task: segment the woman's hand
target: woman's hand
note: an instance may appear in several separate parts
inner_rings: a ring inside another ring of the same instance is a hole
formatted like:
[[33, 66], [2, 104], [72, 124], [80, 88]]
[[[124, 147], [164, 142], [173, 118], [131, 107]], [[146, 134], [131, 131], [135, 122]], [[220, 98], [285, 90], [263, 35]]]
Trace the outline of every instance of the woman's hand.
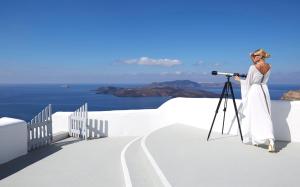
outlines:
[[240, 81], [240, 77], [238, 76], [234, 76], [234, 78], [236, 81]]

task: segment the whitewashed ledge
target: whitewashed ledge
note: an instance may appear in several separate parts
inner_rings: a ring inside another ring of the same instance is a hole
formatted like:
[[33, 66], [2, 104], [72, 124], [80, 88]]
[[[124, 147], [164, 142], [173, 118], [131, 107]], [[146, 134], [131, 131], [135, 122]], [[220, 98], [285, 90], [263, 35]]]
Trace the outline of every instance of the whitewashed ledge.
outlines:
[[0, 120], [0, 164], [7, 162], [16, 158], [23, 155], [27, 154], [27, 125], [25, 121], [17, 119], [5, 117], [1, 117]]
[[[102, 120], [102, 124], [107, 124], [109, 137], [132, 136], [143, 136], [152, 131], [172, 124], [181, 124], [188, 125], [202, 129], [209, 130], [219, 99], [217, 98], [174, 98], [166, 102], [157, 109], [125, 110], [105, 111], [94, 111], [88, 112], [88, 116], [89, 120], [97, 119]], [[272, 100], [271, 105], [272, 111], [271, 111], [274, 127], [275, 139], [283, 141], [300, 142], [300, 101], [292, 101]], [[25, 121], [11, 118], [4, 117], [0, 119], [0, 164], [7, 162], [23, 155], [27, 154], [27, 125]], [[52, 115], [53, 131], [54, 136], [52, 140], [57, 141], [66, 138], [69, 130], [68, 117], [73, 112], [57, 112]], [[230, 134], [237, 134], [238, 130], [232, 100], [228, 100], [228, 106], [226, 116], [226, 120], [224, 132]], [[223, 107], [222, 103], [212, 132], [221, 132], [222, 127]], [[236, 99], [237, 105], [239, 108], [242, 100]]]
[[[129, 136], [142, 136], [155, 129], [161, 128], [169, 125], [178, 123], [193, 126], [202, 129], [209, 130], [219, 99], [217, 98], [174, 98], [166, 102], [157, 109], [127, 110], [105, 111], [94, 111], [88, 112], [88, 118], [106, 121], [108, 125], [108, 137]], [[271, 105], [272, 109], [271, 113], [274, 126], [274, 131], [276, 140], [296, 142], [300, 142], [300, 101], [294, 101], [272, 100]], [[226, 120], [224, 132], [230, 134], [237, 134], [238, 130], [232, 100], [229, 99], [226, 115]], [[53, 132], [68, 131], [68, 117], [72, 112], [57, 112], [52, 115], [53, 125]], [[222, 102], [213, 130], [215, 132], [221, 132], [222, 127], [223, 109], [224, 104]], [[236, 99], [238, 108], [241, 107], [241, 99]]]

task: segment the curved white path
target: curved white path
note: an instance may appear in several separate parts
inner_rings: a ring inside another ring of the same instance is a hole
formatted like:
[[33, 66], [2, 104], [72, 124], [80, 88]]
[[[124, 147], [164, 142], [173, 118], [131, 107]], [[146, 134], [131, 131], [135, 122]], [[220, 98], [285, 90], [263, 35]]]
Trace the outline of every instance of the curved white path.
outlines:
[[50, 146], [33, 151], [26, 155], [6, 164], [0, 166], [0, 176], [4, 176], [0, 182], [0, 187], [8, 187], [23, 186], [33, 187], [72, 186], [76, 187], [97, 186], [102, 186], [119, 187], [124, 186], [124, 180], [122, 168], [120, 160], [120, 155], [122, 150], [127, 143], [131, 141], [135, 137], [116, 137], [114, 138], [103, 138], [85, 141], [79, 141], [76, 139], [69, 138], [54, 144]]
[[[299, 186], [300, 160], [300, 143], [294, 143], [276, 142], [278, 153], [269, 153], [265, 148], [246, 145], [240, 142], [240, 136], [229, 136], [212, 133], [210, 141], [206, 141], [208, 131], [185, 125], [176, 124], [156, 130], [143, 137], [136, 138], [132, 137], [104, 138], [86, 141], [80, 141], [72, 139], [67, 139], [47, 147], [37, 150], [6, 164], [0, 165], [0, 187], [19, 186], [42, 186], [46, 187], [55, 186], [140, 186], [146, 187], [151, 186], [215, 186]], [[127, 177], [124, 184], [124, 172]]]
[[276, 142], [279, 152], [275, 153], [269, 153], [266, 148], [242, 144], [239, 136], [231, 136], [212, 133], [210, 141], [206, 141], [208, 131], [185, 125], [176, 124], [171, 126], [165, 127], [149, 135], [147, 139], [146, 145], [153, 158], [171, 184], [175, 186], [180, 186], [184, 187], [189, 186], [273, 186], [299, 186], [300, 160], [300, 144], [296, 143]]
[[146, 141], [148, 136], [162, 128], [160, 128], [152, 131], [146, 135], [142, 137], [138, 137], [133, 140], [126, 145], [122, 151], [121, 156], [121, 160], [124, 176], [125, 186], [128, 187], [137, 186], [141, 186], [145, 187], [147, 186], [151, 187], [154, 186], [159, 187], [157, 186], [171, 187], [169, 182], [153, 158], [146, 145]]
[[127, 150], [134, 142], [138, 141], [141, 137], [138, 137], [134, 139], [127, 144], [123, 149], [121, 153], [121, 160], [122, 168], [124, 176], [125, 186], [128, 187], [132, 187], [132, 183], [131, 178], [129, 172], [128, 166], [126, 161], [125, 154]]
[[148, 137], [149, 136], [153, 133], [161, 129], [161, 128], [154, 130], [149, 133], [145, 136], [143, 138], [141, 142], [141, 145], [146, 155], [155, 171], [163, 185], [166, 187], [171, 187], [171, 185], [167, 178], [166, 178], [164, 174], [155, 160], [149, 150], [146, 145], [146, 141]]

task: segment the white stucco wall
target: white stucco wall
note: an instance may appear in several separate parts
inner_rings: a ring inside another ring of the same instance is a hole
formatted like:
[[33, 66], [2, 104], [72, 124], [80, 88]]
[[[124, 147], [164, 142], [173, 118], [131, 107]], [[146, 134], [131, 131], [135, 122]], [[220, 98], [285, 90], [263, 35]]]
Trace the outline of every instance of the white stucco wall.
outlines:
[[[219, 99], [217, 98], [210, 99], [206, 98], [201, 98], [197, 99], [191, 98], [177, 98], [168, 101], [162, 105], [159, 109], [164, 111], [165, 118], [169, 119], [168, 123], [174, 123], [176, 122], [185, 124], [208, 130], [211, 126], [212, 122]], [[296, 142], [300, 142], [300, 101], [294, 101], [272, 100], [271, 105], [272, 123], [273, 121], [275, 139], [280, 140]], [[235, 116], [233, 104], [232, 100], [228, 100], [228, 104], [225, 121], [224, 132], [228, 132], [231, 134], [237, 134], [238, 131], [237, 126], [238, 128], [237, 122]], [[223, 112], [224, 103], [222, 102], [214, 124], [213, 131], [217, 132], [221, 132], [222, 128]], [[238, 109], [242, 101], [240, 99], [236, 99]]]
[[[101, 120], [108, 123], [108, 136], [112, 137], [115, 136], [139, 136], [145, 134], [153, 129], [166, 125], [166, 120], [164, 119], [164, 115], [161, 115], [160, 111], [156, 109], [143, 109], [139, 110], [126, 110], [104, 111], [94, 111], [88, 112], [89, 119], [96, 119]], [[72, 112], [57, 112], [52, 115], [53, 127], [53, 133], [57, 133], [61, 131], [68, 131], [68, 117]]]
[[[89, 118], [103, 120], [107, 120], [108, 124], [108, 136], [141, 136], [154, 129], [176, 123], [180, 123], [193, 126], [204, 129], [209, 129], [211, 125], [219, 99], [203, 98], [176, 98], [168, 101], [157, 109], [133, 110], [105, 111], [93, 111], [88, 113]], [[271, 102], [272, 110], [272, 118], [274, 126], [275, 136], [276, 140], [284, 140], [296, 142], [300, 142], [300, 101], [285, 101], [275, 100]], [[52, 115], [53, 123], [53, 132], [55, 133], [59, 131], [68, 131], [68, 117], [71, 112], [58, 112]], [[225, 131], [233, 134], [237, 134], [237, 127], [232, 100], [229, 98], [225, 124]], [[223, 110], [223, 103], [222, 103], [214, 125], [213, 131], [220, 132], [222, 128]], [[241, 100], [237, 99], [237, 106], [239, 107]]]
[[63, 131], [68, 132], [68, 118], [70, 114], [71, 116], [72, 112], [57, 112], [53, 114], [52, 115], [52, 122], [53, 134]]
[[0, 164], [7, 162], [13, 159], [23, 155], [27, 154], [27, 126], [26, 122], [22, 120], [4, 117], [0, 119]]
[[152, 130], [166, 125], [166, 120], [164, 115], [162, 115], [160, 110], [154, 109], [143, 109], [141, 110], [126, 110], [95, 112], [89, 112], [88, 114], [89, 118], [102, 120], [106, 120], [108, 123], [108, 136], [112, 137], [113, 136], [139, 136], [151, 131]]

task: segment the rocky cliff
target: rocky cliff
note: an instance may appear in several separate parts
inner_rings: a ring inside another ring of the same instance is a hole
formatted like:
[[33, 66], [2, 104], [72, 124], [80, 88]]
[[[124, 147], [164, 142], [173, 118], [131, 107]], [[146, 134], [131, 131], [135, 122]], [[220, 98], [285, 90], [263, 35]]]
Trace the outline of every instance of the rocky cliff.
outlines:
[[284, 95], [280, 98], [283, 100], [300, 100], [300, 90], [291, 90], [283, 94]]

